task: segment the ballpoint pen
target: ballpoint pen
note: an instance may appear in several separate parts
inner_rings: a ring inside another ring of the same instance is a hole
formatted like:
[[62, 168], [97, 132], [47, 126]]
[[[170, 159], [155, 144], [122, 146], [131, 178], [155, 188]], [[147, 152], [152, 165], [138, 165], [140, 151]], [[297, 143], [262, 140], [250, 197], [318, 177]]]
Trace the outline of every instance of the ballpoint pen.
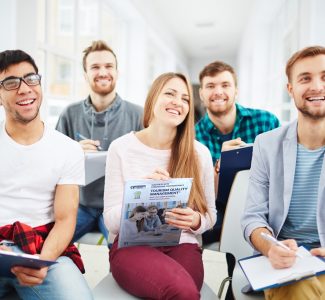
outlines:
[[[262, 238], [266, 240], [287, 250], [290, 251], [291, 249], [280, 241], [279, 241], [271, 235], [269, 234], [264, 233], [266, 232], [261, 232], [261, 234]], [[298, 257], [302, 258], [302, 256], [298, 253], [296, 251], [295, 255]]]
[[[90, 139], [84, 136], [78, 132], [76, 134], [79, 139], [81, 140], [85, 140]], [[99, 145], [97, 146], [96, 146], [98, 150], [102, 151], [104, 149]]]

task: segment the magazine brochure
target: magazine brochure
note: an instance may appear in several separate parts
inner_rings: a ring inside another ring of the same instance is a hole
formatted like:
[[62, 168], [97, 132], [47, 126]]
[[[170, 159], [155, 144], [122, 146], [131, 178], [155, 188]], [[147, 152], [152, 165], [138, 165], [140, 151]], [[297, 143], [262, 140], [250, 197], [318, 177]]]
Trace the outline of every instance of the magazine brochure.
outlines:
[[148, 245], [156, 247], [161, 246], [170, 246], [179, 244], [180, 236], [182, 230], [167, 224], [165, 221], [165, 212], [176, 207], [181, 207], [186, 208], [192, 184], [192, 178], [177, 178], [179, 179], [161, 180], [160, 181], [147, 179], [139, 180], [129, 180], [125, 182], [124, 193], [124, 197], [122, 207], [120, 232], [118, 246], [119, 248], [124, 247], [142, 245]]

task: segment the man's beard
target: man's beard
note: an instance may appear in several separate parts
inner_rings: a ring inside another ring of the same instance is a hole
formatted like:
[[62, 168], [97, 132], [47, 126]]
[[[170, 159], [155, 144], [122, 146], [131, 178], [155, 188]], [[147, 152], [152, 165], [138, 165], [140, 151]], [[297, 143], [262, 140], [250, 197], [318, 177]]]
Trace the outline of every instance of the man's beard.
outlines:
[[39, 106], [36, 112], [32, 117], [26, 118], [24, 117], [20, 114], [16, 112], [15, 117], [15, 118], [19, 123], [23, 124], [27, 124], [31, 122], [36, 119], [39, 113]]
[[93, 92], [102, 96], [105, 96], [111, 93], [115, 90], [116, 82], [112, 81], [110, 85], [108, 87], [102, 88], [99, 87], [94, 84], [92, 88]]
[[232, 109], [232, 106], [228, 107], [227, 105], [223, 110], [212, 110], [208, 108], [207, 109], [209, 110], [210, 114], [211, 114], [215, 117], [219, 117], [229, 114], [229, 113]]
[[297, 108], [302, 114], [304, 116], [313, 120], [319, 120], [325, 118], [325, 109], [314, 111], [316, 112], [311, 111], [308, 107], [304, 106], [302, 107], [297, 107]]

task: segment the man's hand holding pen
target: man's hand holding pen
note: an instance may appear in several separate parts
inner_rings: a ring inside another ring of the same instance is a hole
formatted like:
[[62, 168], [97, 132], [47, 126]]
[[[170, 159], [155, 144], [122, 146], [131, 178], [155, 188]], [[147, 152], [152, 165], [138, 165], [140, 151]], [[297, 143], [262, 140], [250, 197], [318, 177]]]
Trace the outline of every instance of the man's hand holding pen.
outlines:
[[272, 235], [265, 232], [261, 232], [261, 237], [266, 241], [270, 242], [270, 247], [267, 254], [272, 265], [275, 269], [279, 269], [291, 267], [295, 262], [297, 257], [302, 257], [298, 252], [297, 254], [298, 247], [296, 241], [293, 239], [289, 239], [281, 241], [276, 240]]
[[79, 140], [79, 142], [85, 152], [94, 152], [101, 151], [104, 149], [100, 146], [100, 142], [99, 140], [95, 140], [89, 139], [79, 133], [77, 133], [77, 137]]

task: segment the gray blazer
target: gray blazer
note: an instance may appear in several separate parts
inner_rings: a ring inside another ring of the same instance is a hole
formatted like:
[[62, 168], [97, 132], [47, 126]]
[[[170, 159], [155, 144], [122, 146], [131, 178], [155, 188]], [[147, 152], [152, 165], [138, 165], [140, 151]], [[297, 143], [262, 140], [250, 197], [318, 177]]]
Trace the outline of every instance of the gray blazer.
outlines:
[[[253, 230], [259, 227], [267, 227], [277, 237], [285, 221], [289, 209], [292, 193], [296, 162], [297, 150], [297, 120], [287, 125], [259, 135], [255, 140], [253, 154], [246, 205], [241, 221], [243, 233], [246, 240], [250, 243], [250, 236]], [[325, 247], [325, 163], [324, 160], [320, 177], [320, 184], [318, 192], [317, 217], [317, 224], [321, 245]]]

